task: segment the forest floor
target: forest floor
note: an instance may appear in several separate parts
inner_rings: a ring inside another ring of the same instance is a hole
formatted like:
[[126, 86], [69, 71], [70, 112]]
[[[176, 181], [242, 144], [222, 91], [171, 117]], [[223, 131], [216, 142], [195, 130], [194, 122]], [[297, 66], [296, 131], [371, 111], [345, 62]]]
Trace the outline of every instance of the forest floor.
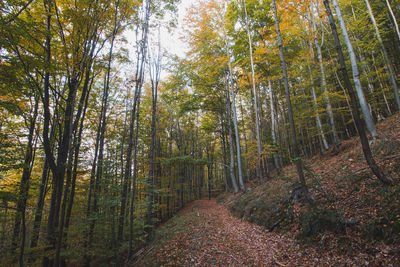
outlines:
[[159, 228], [155, 242], [145, 250], [139, 260], [130, 263], [131, 266], [263, 266], [367, 266], [369, 262], [368, 255], [362, 253], [357, 257], [342, 255], [337, 255], [333, 252], [324, 251], [315, 246], [302, 246], [293, 235], [270, 232], [260, 226], [232, 216], [226, 207], [213, 200], [198, 200], [193, 202], [186, 207], [175, 217]]
[[305, 161], [308, 186], [316, 204], [310, 205], [303, 203], [288, 203], [287, 198], [297, 177], [294, 166], [287, 166], [280, 175], [274, 174], [274, 178], [261, 185], [254, 180], [247, 184], [249, 192], [237, 194], [226, 193], [219, 196], [217, 200], [200, 200], [190, 203], [175, 216], [157, 229], [155, 240], [138, 254], [134, 262], [130, 262], [127, 266], [315, 266], [400, 266], [400, 113], [377, 124], [379, 138], [371, 147], [379, 165], [395, 182], [395, 186], [383, 186], [372, 174], [367, 167], [357, 137], [342, 142], [339, 153], [329, 151]]

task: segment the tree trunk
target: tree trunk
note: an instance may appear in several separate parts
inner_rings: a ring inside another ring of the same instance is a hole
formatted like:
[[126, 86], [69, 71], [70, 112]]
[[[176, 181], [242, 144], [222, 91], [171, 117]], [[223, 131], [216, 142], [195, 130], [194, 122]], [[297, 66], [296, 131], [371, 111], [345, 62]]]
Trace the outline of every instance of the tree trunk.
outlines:
[[[151, 142], [149, 155], [150, 163], [148, 182], [149, 187], [148, 202], [148, 206], [146, 219], [147, 229], [147, 240], [150, 241], [153, 236], [153, 222], [152, 222], [154, 215], [153, 207], [154, 205], [154, 196], [155, 174], [156, 147], [157, 123], [157, 104], [158, 88], [160, 79], [161, 69], [161, 61], [162, 55], [160, 40], [158, 40], [158, 52], [157, 57], [153, 59], [154, 61], [153, 63], [149, 52], [149, 74], [151, 82], [152, 100], [152, 111], [151, 134]], [[191, 198], [191, 191], [190, 196]]]
[[39, 100], [35, 98], [35, 103], [30, 115], [29, 124], [28, 142], [26, 149], [22, 176], [20, 182], [19, 195], [17, 201], [16, 214], [14, 224], [13, 234], [12, 239], [12, 247], [14, 250], [17, 246], [17, 240], [22, 230], [22, 236], [20, 240], [20, 253], [19, 262], [20, 266], [24, 266], [24, 261], [23, 261], [25, 245], [26, 235], [26, 226], [25, 222], [26, 208], [27, 201], [29, 193], [30, 180], [32, 165], [34, 158], [34, 152], [33, 143], [35, 131], [37, 115], [38, 113], [38, 104]]
[[313, 104], [315, 112], [315, 117], [317, 126], [319, 133], [320, 136], [322, 140], [322, 144], [324, 149], [327, 150], [329, 149], [329, 146], [327, 141], [323, 130], [321, 121], [319, 113], [318, 103], [314, 85], [313, 81], [314, 81], [311, 68], [309, 64], [308, 66], [310, 77], [311, 83], [312, 83], [311, 87], [313, 102]]
[[[128, 181], [131, 175], [132, 165], [132, 161], [131, 163], [133, 146], [134, 144], [134, 164], [132, 182], [131, 201], [130, 205], [129, 224], [129, 241], [128, 256], [131, 256], [133, 245], [133, 220], [135, 195], [136, 189], [137, 163], [138, 141], [139, 125], [141, 92], [143, 84], [144, 74], [144, 68], [147, 51], [147, 43], [150, 12], [151, 0], [146, 1], [145, 10], [144, 23], [142, 27], [142, 31], [141, 46], [137, 54], [136, 79], [134, 104], [131, 115], [131, 120], [129, 130], [129, 140], [127, 152], [125, 172], [124, 177], [125, 181]], [[123, 192], [124, 196], [122, 196], [121, 206], [119, 219], [118, 236], [118, 241], [122, 241], [125, 216], [126, 194], [127, 189], [124, 184]], [[135, 111], [136, 113], [136, 126], [135, 139], [133, 140], [135, 117]], [[136, 31], [136, 36], [138, 36], [138, 27]]]
[[258, 156], [257, 167], [257, 174], [262, 184], [264, 181], [262, 163], [262, 151], [260, 133], [259, 120], [258, 109], [257, 92], [256, 87], [255, 74], [253, 58], [253, 49], [251, 35], [249, 25], [247, 12], [246, 3], [244, 0], [243, 3], [245, 14], [246, 27], [247, 31], [249, 44], [250, 58], [252, 74], [252, 81], [253, 95], [254, 107], [255, 117], [256, 127], [257, 145], [258, 153], [257, 158]]
[[[238, 173], [239, 185], [242, 192], [246, 191], [245, 190], [245, 186], [243, 180], [242, 164], [241, 155], [240, 137], [239, 135], [237, 119], [236, 105], [235, 94], [232, 75], [232, 70], [230, 58], [230, 54], [228, 53], [227, 52], [228, 60], [228, 64], [229, 70], [228, 77], [229, 81], [229, 85], [232, 97], [232, 105], [233, 121], [235, 133], [236, 143], [237, 157], [238, 169]], [[227, 41], [226, 43], [226, 47], [228, 48]]]
[[[226, 149], [227, 151], [226, 144], [226, 133], [224, 124], [224, 120], [223, 113], [222, 113], [220, 118], [221, 128], [221, 142], [222, 152], [224, 168], [225, 177], [224, 175], [225, 187], [225, 191], [228, 192], [230, 191], [230, 186], [228, 180], [229, 174], [227, 162], [227, 154]], [[236, 193], [238, 192], [238, 188], [236, 184], [236, 188], [232, 185], [234, 188], [234, 192]], [[223, 108], [221, 105], [221, 112], [223, 112]]]
[[[396, 76], [395, 72], [391, 59], [390, 59], [385, 46], [381, 37], [372, 9], [370, 5], [369, 0], [365, 0], [365, 2], [367, 6], [370, 18], [374, 26], [376, 36], [379, 43], [381, 47], [387, 67], [389, 72], [390, 78], [390, 82], [391, 82], [394, 95], [394, 98], [397, 106], [397, 110], [400, 111], [400, 101]], [[390, 5], [387, 0], [388, 6], [390, 6]], [[398, 27], [397, 25], [397, 29], [398, 31]]]
[[[274, 95], [274, 90], [272, 86], [271, 81], [272, 80], [268, 79], [268, 83], [270, 100], [271, 121], [271, 135], [275, 146], [278, 146], [277, 138], [276, 136], [277, 128], [276, 130], [277, 124], [277, 117], [275, 110]], [[280, 166], [278, 153], [275, 152], [273, 156], [274, 160], [274, 164], [279, 173], [280, 171]]]
[[272, 1], [273, 5], [275, 22], [279, 48], [280, 52], [280, 56], [282, 67], [284, 83], [286, 99], [287, 103], [288, 111], [292, 142], [293, 152], [294, 159], [295, 161], [300, 183], [304, 192], [304, 193], [308, 192], [306, 185], [303, 169], [302, 161], [299, 154], [297, 141], [296, 136], [296, 132], [293, 115], [292, 106], [290, 98], [290, 92], [287, 72], [283, 49], [283, 44], [280, 31], [276, 4], [275, 0]]
[[324, 0], [324, 3], [328, 17], [334, 40], [336, 49], [338, 54], [339, 62], [344, 80], [345, 86], [347, 90], [351, 100], [351, 105], [354, 116], [355, 122], [357, 127], [361, 142], [364, 155], [367, 162], [372, 171], [382, 183], [387, 184], [392, 184], [392, 181], [386, 177], [386, 175], [380, 170], [375, 161], [372, 155], [369, 144], [367, 136], [365, 132], [364, 126], [361, 120], [360, 115], [358, 108], [357, 99], [352, 87], [347, 71], [344, 57], [342, 49], [333, 17], [329, 3], [329, 0]]
[[390, 4], [389, 0], [386, 0], [386, 3], [387, 5], [391, 16], [394, 24], [395, 26], [396, 33], [399, 40], [400, 42], [400, 33], [399, 26], [397, 22], [396, 18]]
[[[325, 69], [323, 61], [321, 45], [320, 44], [316, 33], [317, 31], [316, 23], [313, 14], [311, 14], [312, 22], [314, 27], [315, 33], [314, 43], [316, 47], [317, 53], [317, 57], [318, 59], [321, 76], [321, 85], [324, 92], [325, 99], [326, 103], [327, 112], [329, 120], [329, 125], [332, 132], [333, 137], [333, 141], [336, 149], [340, 145], [340, 141], [338, 137], [331, 104], [329, 95], [329, 91], [327, 85], [326, 78]], [[317, 4], [317, 9], [319, 15], [318, 1]], [[321, 29], [323, 29], [323, 26], [321, 25]]]
[[230, 175], [232, 184], [234, 189], [234, 193], [238, 193], [239, 192], [239, 188], [236, 181], [234, 166], [234, 142], [232, 130], [231, 110], [231, 104], [230, 99], [229, 88], [227, 88], [227, 97], [226, 106], [228, 118], [229, 135], [230, 139], [229, 146], [230, 144]]
[[377, 138], [376, 137], [376, 129], [370, 112], [368, 108], [368, 104], [362, 89], [356, 56], [348, 34], [344, 19], [341, 13], [341, 10], [336, 0], [332, 0], [333, 7], [335, 8], [337, 16], [342, 32], [348, 51], [351, 63], [353, 78], [356, 90], [358, 96], [359, 104], [360, 104], [366, 126], [373, 139]]

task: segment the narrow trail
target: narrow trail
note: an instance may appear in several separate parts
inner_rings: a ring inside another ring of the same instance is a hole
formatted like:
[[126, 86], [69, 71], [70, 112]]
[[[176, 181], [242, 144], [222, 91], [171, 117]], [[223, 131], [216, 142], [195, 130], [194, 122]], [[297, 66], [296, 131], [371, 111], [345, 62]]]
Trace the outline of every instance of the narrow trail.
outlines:
[[294, 238], [287, 235], [267, 231], [261, 227], [234, 217], [229, 212], [226, 207], [219, 204], [214, 200], [199, 200], [193, 202], [186, 207], [175, 217], [158, 229], [165, 235], [159, 237], [140, 260], [129, 266], [262, 266], [319, 266], [336, 265], [334, 266], [368, 265], [363, 256], [352, 258], [341, 255], [334, 255], [324, 252], [319, 253], [318, 248], [306, 247], [301, 247]]

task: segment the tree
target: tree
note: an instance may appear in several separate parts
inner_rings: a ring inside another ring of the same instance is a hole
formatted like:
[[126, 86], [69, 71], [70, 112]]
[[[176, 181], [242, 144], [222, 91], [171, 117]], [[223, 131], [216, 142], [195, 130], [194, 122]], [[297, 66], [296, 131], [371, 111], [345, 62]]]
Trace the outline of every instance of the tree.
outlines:
[[262, 164], [262, 152], [260, 134], [259, 120], [258, 109], [258, 103], [256, 87], [255, 75], [253, 59], [253, 50], [252, 39], [250, 31], [246, 6], [246, 1], [243, 1], [243, 6], [245, 14], [245, 20], [246, 28], [248, 36], [249, 44], [249, 49], [251, 66], [252, 76], [252, 83], [253, 93], [254, 109], [255, 117], [256, 129], [257, 139], [258, 159], [257, 174], [260, 179], [261, 183], [262, 182], [264, 181], [263, 174], [262, 169], [263, 171]]
[[361, 86], [360, 75], [358, 68], [356, 56], [350, 39], [347, 30], [340, 8], [336, 0], [332, 0], [333, 7], [335, 8], [337, 16], [342, 33], [348, 52], [350, 58], [354, 82], [359, 102], [362, 112], [365, 123], [367, 128], [373, 139], [377, 138], [376, 137], [376, 130], [375, 125], [371, 116], [371, 114], [368, 108], [368, 104], [364, 94]]
[[291, 132], [291, 136], [293, 152], [294, 160], [296, 164], [297, 171], [302, 189], [305, 194], [307, 194], [307, 190], [306, 185], [301, 159], [298, 150], [296, 131], [293, 117], [292, 104], [290, 98], [290, 91], [287, 72], [285, 59], [284, 55], [283, 46], [279, 24], [276, 4], [275, 0], [273, 0], [272, 3], [273, 5], [275, 22], [277, 35], [279, 51], [280, 51], [280, 56], [282, 67], [283, 76], [285, 92], [287, 104], [289, 119], [289, 123]]
[[[375, 31], [376, 37], [381, 47], [386, 64], [389, 72], [390, 78], [390, 82], [391, 82], [394, 95], [394, 98], [397, 106], [397, 110], [400, 111], [400, 100], [396, 78], [395, 71], [391, 60], [388, 55], [386, 48], [384, 44], [378, 27], [371, 6], [369, 2], [369, 0], [365, 0], [365, 1], [371, 21], [373, 24]], [[387, 5], [390, 6], [390, 4]]]
[[372, 171], [382, 183], [386, 184], [390, 184], [393, 182], [387, 178], [385, 174], [380, 170], [373, 157], [365, 131], [364, 126], [361, 120], [358, 108], [357, 100], [352, 87], [347, 71], [341, 44], [338, 36], [336, 26], [332, 14], [330, 7], [329, 0], [324, 0], [324, 3], [328, 17], [333, 37], [335, 42], [335, 46], [338, 54], [338, 58], [344, 80], [345, 87], [350, 97], [352, 110], [354, 115], [355, 122], [357, 127], [361, 142], [364, 155], [367, 162]]

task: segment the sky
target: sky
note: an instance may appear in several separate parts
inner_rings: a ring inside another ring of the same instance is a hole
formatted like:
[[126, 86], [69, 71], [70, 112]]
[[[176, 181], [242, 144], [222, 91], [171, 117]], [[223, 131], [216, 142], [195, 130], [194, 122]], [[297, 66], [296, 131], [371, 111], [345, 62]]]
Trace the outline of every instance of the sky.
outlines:
[[[160, 29], [160, 37], [163, 51], [167, 52], [170, 55], [176, 55], [181, 58], [185, 57], [186, 53], [189, 49], [189, 47], [182, 39], [183, 34], [183, 30], [184, 20], [188, 12], [186, 11], [190, 8], [192, 4], [197, 2], [197, 0], [181, 0], [178, 5], [177, 22], [176, 28], [174, 28], [169, 31], [167, 29], [163, 28]], [[124, 35], [128, 42], [128, 46], [126, 47], [129, 52], [131, 60], [135, 60], [136, 56], [135, 43], [135, 35], [133, 30], [128, 30]], [[122, 76], [129, 77], [132, 73], [132, 69], [135, 65], [134, 63], [127, 66], [120, 66], [123, 68], [120, 69]], [[158, 30], [150, 31], [150, 35], [149, 37], [153, 42], [158, 40]], [[161, 74], [161, 80], [169, 75], [167, 68], [163, 68]], [[163, 63], [167, 63], [167, 59], [163, 59]], [[168, 17], [164, 20], [168, 21]]]
[[183, 32], [182, 28], [184, 23], [184, 19], [187, 13], [187, 9], [196, 1], [190, 0], [181, 0], [181, 2], [178, 6], [178, 23], [177, 28], [170, 32], [165, 29], [161, 31], [161, 36], [162, 44], [165, 50], [171, 54], [175, 54], [182, 58], [188, 50], [188, 46], [180, 38]]

